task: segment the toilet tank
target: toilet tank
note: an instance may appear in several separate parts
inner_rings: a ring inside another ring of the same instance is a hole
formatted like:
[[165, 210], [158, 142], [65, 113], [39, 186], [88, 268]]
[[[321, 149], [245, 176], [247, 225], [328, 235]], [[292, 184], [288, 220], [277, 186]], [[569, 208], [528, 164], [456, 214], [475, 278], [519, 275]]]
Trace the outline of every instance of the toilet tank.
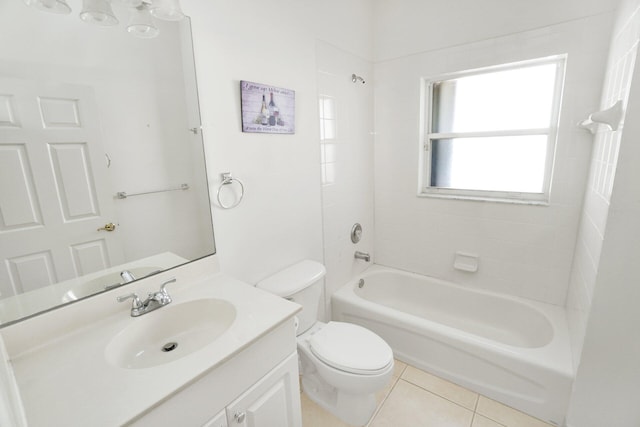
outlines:
[[307, 330], [317, 321], [320, 302], [322, 294], [322, 279], [326, 273], [326, 269], [323, 264], [309, 260], [304, 260], [288, 267], [257, 283], [256, 287], [290, 300], [299, 304], [302, 306], [302, 310], [298, 315], [298, 319], [299, 323], [297, 332], [298, 336]]

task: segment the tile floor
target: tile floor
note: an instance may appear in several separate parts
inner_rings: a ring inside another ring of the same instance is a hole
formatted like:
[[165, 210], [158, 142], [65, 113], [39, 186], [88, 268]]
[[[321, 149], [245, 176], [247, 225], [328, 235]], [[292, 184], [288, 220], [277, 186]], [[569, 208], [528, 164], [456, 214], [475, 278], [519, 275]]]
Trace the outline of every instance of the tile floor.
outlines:
[[[379, 407], [367, 427], [398, 427], [402, 426], [421, 427], [554, 427], [537, 419], [483, 396], [440, 378], [401, 362], [397, 360], [393, 379], [387, 387], [378, 394]], [[303, 427], [351, 427], [313, 403], [303, 392], [301, 397], [302, 405]]]

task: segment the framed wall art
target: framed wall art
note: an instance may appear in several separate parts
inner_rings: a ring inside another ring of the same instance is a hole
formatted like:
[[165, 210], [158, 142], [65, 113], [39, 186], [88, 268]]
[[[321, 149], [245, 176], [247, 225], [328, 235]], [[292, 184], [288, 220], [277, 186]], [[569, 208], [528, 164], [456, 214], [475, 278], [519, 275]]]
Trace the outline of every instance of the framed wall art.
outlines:
[[240, 87], [241, 91], [242, 125], [243, 132], [260, 133], [285, 134], [295, 134], [295, 91], [288, 89], [276, 87], [248, 81], [240, 81]]

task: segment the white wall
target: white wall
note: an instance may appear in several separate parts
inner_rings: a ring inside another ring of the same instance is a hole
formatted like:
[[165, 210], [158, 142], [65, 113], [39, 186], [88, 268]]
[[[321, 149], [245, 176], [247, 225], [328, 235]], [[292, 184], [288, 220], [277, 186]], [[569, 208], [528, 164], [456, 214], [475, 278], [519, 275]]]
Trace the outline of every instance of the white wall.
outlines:
[[[371, 63], [323, 42], [318, 42], [317, 50], [318, 68], [318, 95], [325, 98], [335, 106], [335, 137], [321, 141], [321, 165], [323, 169], [322, 190], [322, 199], [324, 258], [327, 269], [326, 292], [329, 296], [345, 283], [368, 267], [369, 263], [354, 258], [355, 251], [368, 252], [374, 261], [374, 235], [373, 112], [373, 68]], [[351, 241], [350, 233], [354, 223], [360, 223], [363, 229], [362, 238], [356, 245]], [[361, 76], [366, 83], [352, 82], [352, 73]]]
[[381, 61], [436, 49], [455, 46], [521, 32], [564, 22], [614, 10], [619, 0], [539, 0], [535, 1], [491, 0], [476, 1], [462, 0], [374, 0], [375, 38], [374, 60]]
[[637, 48], [640, 38], [640, 1], [629, 0], [624, 2], [619, 12], [612, 41], [602, 106], [607, 107], [617, 99], [624, 99], [626, 107], [626, 117], [622, 129], [617, 132], [603, 131], [597, 135], [580, 236], [580, 247], [577, 252], [568, 306], [571, 310], [577, 351], [581, 355], [568, 416], [568, 425], [578, 427], [593, 427], [606, 425], [628, 427], [640, 425], [640, 408], [637, 403], [640, 392], [640, 313], [637, 306], [640, 299], [640, 275], [637, 268], [640, 251], [640, 173], [638, 167], [640, 160], [640, 125], [637, 119], [640, 115], [640, 69], [635, 65]]
[[[598, 105], [612, 15], [609, 13], [454, 47], [430, 51], [379, 62], [375, 64], [376, 87], [376, 161], [375, 165], [376, 231], [376, 262], [481, 288], [564, 306], [591, 149], [591, 136], [574, 125]], [[446, 73], [566, 53], [568, 54], [565, 87], [549, 207], [417, 197], [420, 108], [420, 78]], [[479, 254], [479, 269], [477, 273], [460, 272], [452, 268], [455, 251]], [[509, 16], [501, 12], [504, 21], [520, 21], [520, 15]], [[469, 29], [469, 37], [477, 37], [475, 25]]]
[[[268, 3], [252, 0], [239, 2], [230, 0], [187, 0], [182, 3], [186, 13], [192, 17], [200, 98], [210, 187], [214, 197], [220, 182], [220, 173], [229, 171], [244, 182], [246, 191], [243, 202], [235, 209], [223, 210], [212, 203], [217, 248], [222, 270], [249, 283], [254, 283], [284, 267], [306, 258], [323, 262], [321, 184], [316, 68], [316, 39], [322, 39], [364, 59], [372, 56], [371, 9], [367, 0], [357, 0], [346, 3], [335, 0], [320, 3], [311, 1], [275, 0]], [[296, 90], [296, 133], [292, 135], [251, 134], [241, 132], [239, 80], [247, 80]]]

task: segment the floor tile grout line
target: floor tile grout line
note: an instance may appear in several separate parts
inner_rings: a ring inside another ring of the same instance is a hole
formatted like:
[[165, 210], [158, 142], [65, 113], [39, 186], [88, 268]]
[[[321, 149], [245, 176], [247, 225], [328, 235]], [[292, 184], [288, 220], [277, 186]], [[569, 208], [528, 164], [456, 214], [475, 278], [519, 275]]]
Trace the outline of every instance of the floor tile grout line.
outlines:
[[[455, 404], [473, 413], [475, 413], [475, 409], [472, 409], [461, 404], [447, 397], [441, 395], [420, 385], [413, 382], [407, 379], [403, 378], [398, 378], [406, 382], [432, 394], [443, 399]], [[477, 407], [477, 402], [476, 405]]]
[[[380, 403], [376, 406], [375, 410], [365, 427], [370, 427], [374, 423], [391, 395], [397, 388], [401, 380], [406, 384], [411, 385], [438, 398], [453, 404], [462, 409], [471, 412], [471, 423], [469, 427], [473, 427], [475, 421], [484, 418], [492, 422], [501, 427], [514, 427], [513, 425], [505, 424], [497, 420], [495, 420], [493, 416], [478, 412], [480, 398], [491, 399], [483, 395], [451, 382], [434, 374], [430, 374], [444, 381], [473, 393], [476, 397], [473, 410], [449, 398], [412, 381], [410, 378], [402, 378], [408, 368], [414, 366], [402, 361], [404, 365], [397, 376], [392, 376], [392, 384], [388, 392], [384, 394]], [[552, 425], [546, 424], [541, 420], [531, 416], [523, 412], [503, 404], [505, 407], [541, 422], [546, 426], [553, 427]]]
[[476, 415], [475, 411], [472, 416], [471, 422], [469, 427], [473, 427]]
[[[477, 415], [481, 417], [485, 418], [495, 423], [501, 427], [510, 427], [486, 415], [480, 413], [474, 412], [474, 416], [473, 420], [475, 420], [476, 416]], [[473, 423], [472, 422], [472, 427], [473, 427]]]
[[374, 421], [376, 417], [391, 394], [396, 387], [401, 378], [398, 376], [392, 386], [388, 393], [387, 393], [377, 407], [366, 426], [369, 427]]
[[[475, 413], [494, 422], [504, 427], [510, 427], [494, 419], [490, 416], [482, 413], [477, 412], [481, 396], [487, 399], [491, 399], [479, 393], [478, 393], [433, 374], [432, 375], [455, 386], [460, 387], [475, 394], [476, 395], [476, 399], [473, 410], [455, 401], [432, 390], [427, 389], [421, 385], [414, 382], [407, 378], [403, 378], [402, 375], [398, 378], [406, 382], [422, 389], [434, 395], [442, 398], [463, 408], [473, 412], [475, 419]], [[531, 416], [520, 411], [516, 409], [506, 406], [510, 409], [517, 412], [522, 413], [527, 416]], [[414, 366], [407, 363], [403, 370], [403, 374], [409, 366]], [[542, 422], [545, 422], [536, 418], [531, 417]], [[428, 373], [428, 371], [424, 371]]]

